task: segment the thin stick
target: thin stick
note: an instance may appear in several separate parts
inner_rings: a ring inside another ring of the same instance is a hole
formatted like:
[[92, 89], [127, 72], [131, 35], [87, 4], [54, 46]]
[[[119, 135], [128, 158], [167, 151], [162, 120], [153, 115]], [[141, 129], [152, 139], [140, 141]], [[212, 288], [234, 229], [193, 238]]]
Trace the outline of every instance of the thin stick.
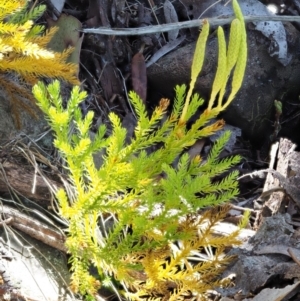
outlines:
[[10, 225], [35, 238], [45, 243], [46, 244], [64, 252], [67, 250], [64, 244], [66, 238], [63, 234], [34, 218], [20, 212], [19, 211], [8, 206], [2, 205], [0, 208], [0, 213], [4, 215], [6, 221], [10, 220]]
[[[88, 33], [107, 35], [127, 36], [134, 35], [138, 35], [151, 34], [159, 32], [166, 32], [171, 31], [175, 29], [179, 29], [197, 27], [202, 27], [204, 20], [207, 20], [211, 26], [221, 26], [230, 23], [233, 19], [233, 17], [224, 18], [220, 18], [215, 18], [200, 19], [175, 23], [169, 23], [161, 25], [156, 25], [138, 28], [116, 28], [114, 29], [105, 27], [95, 28], [89, 28], [81, 30], [81, 32]], [[300, 22], [300, 16], [281, 16], [272, 15], [268, 16], [244, 16], [245, 22], [273, 21], [290, 22]]]

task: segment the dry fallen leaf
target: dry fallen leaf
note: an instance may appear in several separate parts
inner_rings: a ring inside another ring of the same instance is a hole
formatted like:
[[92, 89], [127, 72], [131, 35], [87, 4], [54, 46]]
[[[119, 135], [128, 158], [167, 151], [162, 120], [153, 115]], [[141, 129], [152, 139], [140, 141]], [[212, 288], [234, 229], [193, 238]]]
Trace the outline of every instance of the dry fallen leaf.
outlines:
[[146, 102], [147, 88], [147, 83], [146, 66], [144, 57], [142, 53], [136, 53], [132, 59], [131, 67], [132, 75], [132, 83], [133, 89], [140, 97], [143, 101], [144, 103]]
[[185, 38], [185, 34], [177, 39], [166, 44], [156, 52], [154, 53], [150, 59], [146, 64], [147, 69], [148, 68], [166, 54], [173, 50], [183, 42]]
[[285, 287], [281, 289], [272, 289], [266, 288], [268, 289], [263, 289], [260, 293], [253, 298], [252, 301], [280, 301], [284, 299], [288, 294], [290, 298], [291, 297], [292, 297], [291, 293], [298, 287], [300, 282], [298, 282], [292, 285], [288, 285]]
[[[163, 7], [164, 11], [164, 15], [165, 17], [166, 23], [174, 23], [178, 22], [178, 17], [175, 9], [173, 5], [169, 0], [165, 0]], [[180, 30], [176, 29], [168, 32], [168, 39], [169, 41], [173, 41], [177, 38], [179, 31]]]

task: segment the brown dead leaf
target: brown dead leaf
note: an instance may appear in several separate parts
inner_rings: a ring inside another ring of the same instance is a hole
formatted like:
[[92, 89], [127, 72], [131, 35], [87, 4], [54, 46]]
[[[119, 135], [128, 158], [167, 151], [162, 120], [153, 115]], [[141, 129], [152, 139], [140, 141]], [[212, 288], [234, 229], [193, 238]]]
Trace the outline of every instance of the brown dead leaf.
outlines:
[[132, 75], [132, 83], [133, 89], [140, 97], [143, 101], [144, 103], [146, 102], [147, 90], [147, 83], [146, 66], [144, 57], [142, 53], [136, 53], [132, 59], [131, 67]]

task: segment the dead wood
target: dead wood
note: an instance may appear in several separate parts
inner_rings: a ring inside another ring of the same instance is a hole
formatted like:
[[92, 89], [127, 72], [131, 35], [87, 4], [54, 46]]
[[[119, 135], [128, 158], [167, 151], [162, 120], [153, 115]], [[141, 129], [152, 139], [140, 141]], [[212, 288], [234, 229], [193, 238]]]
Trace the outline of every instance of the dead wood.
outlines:
[[4, 206], [0, 206], [0, 212], [6, 219], [7, 223], [13, 227], [48, 245], [61, 251], [66, 252], [66, 247], [64, 244], [66, 238], [64, 234], [56, 229], [52, 228], [28, 215], [22, 213], [17, 210], [7, 206], [2, 205]]
[[18, 193], [30, 199], [33, 199], [40, 202], [43, 201], [49, 202], [49, 206], [52, 198], [52, 195], [50, 187], [55, 191], [60, 188], [63, 188], [63, 185], [57, 181], [47, 178], [47, 179], [36, 172], [32, 166], [28, 165], [21, 164], [15, 160], [11, 159], [7, 159], [3, 160], [0, 156], [1, 163], [0, 164], [0, 192], [5, 193], [14, 190]]
[[[300, 172], [299, 159], [299, 153], [295, 151], [296, 145], [287, 139], [280, 139], [280, 143], [277, 143], [277, 147], [274, 151], [273, 160], [272, 157], [269, 167], [275, 170], [286, 179], [281, 179], [277, 176], [271, 173], [269, 173], [266, 179], [263, 195], [269, 196], [266, 200], [261, 213], [261, 219], [279, 213], [284, 213], [286, 210], [286, 201], [288, 201], [292, 198], [292, 202], [288, 202], [289, 206], [288, 212], [292, 213], [292, 206], [299, 205], [299, 197], [293, 197], [298, 194], [299, 183], [298, 176]], [[266, 193], [270, 190], [270, 194]], [[292, 193], [294, 189], [296, 192]], [[281, 187], [281, 189], [277, 188]]]

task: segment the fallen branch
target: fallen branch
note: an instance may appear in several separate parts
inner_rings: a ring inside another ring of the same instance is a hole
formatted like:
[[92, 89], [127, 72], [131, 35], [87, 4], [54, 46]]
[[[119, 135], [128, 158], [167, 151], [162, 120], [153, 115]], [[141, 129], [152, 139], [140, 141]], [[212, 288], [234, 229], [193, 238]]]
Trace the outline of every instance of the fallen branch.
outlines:
[[67, 250], [64, 244], [66, 238], [64, 234], [53, 228], [49, 227], [38, 220], [31, 217], [25, 214], [19, 212], [19, 211], [8, 206], [2, 205], [0, 208], [0, 213], [4, 216], [6, 223], [38, 240], [39, 240], [48, 245], [64, 252]]
[[[175, 29], [180, 29], [196, 27], [202, 27], [204, 20], [208, 20], [211, 26], [220, 26], [231, 23], [234, 17], [221, 18], [215, 17], [217, 18], [212, 18], [200, 19], [175, 23], [170, 23], [137, 28], [114, 28], [114, 29], [106, 27], [94, 28], [87, 28], [80, 31], [84, 33], [89, 33], [107, 35], [114, 35], [123, 36], [151, 34], [159, 32], [167, 32], [171, 31]], [[300, 16], [283, 16], [272, 15], [268, 16], [244, 16], [245, 22], [273, 21], [290, 22], [300, 22]]]
[[[9, 192], [9, 188], [16, 190], [19, 193], [27, 198], [36, 200], [40, 202], [45, 200], [50, 205], [52, 197], [50, 186], [56, 190], [63, 187], [62, 183], [49, 179], [44, 179], [41, 175], [37, 174], [31, 166], [27, 165], [23, 165], [19, 164], [13, 160], [7, 160], [0, 165], [0, 192]], [[35, 184], [33, 187], [33, 183]]]

